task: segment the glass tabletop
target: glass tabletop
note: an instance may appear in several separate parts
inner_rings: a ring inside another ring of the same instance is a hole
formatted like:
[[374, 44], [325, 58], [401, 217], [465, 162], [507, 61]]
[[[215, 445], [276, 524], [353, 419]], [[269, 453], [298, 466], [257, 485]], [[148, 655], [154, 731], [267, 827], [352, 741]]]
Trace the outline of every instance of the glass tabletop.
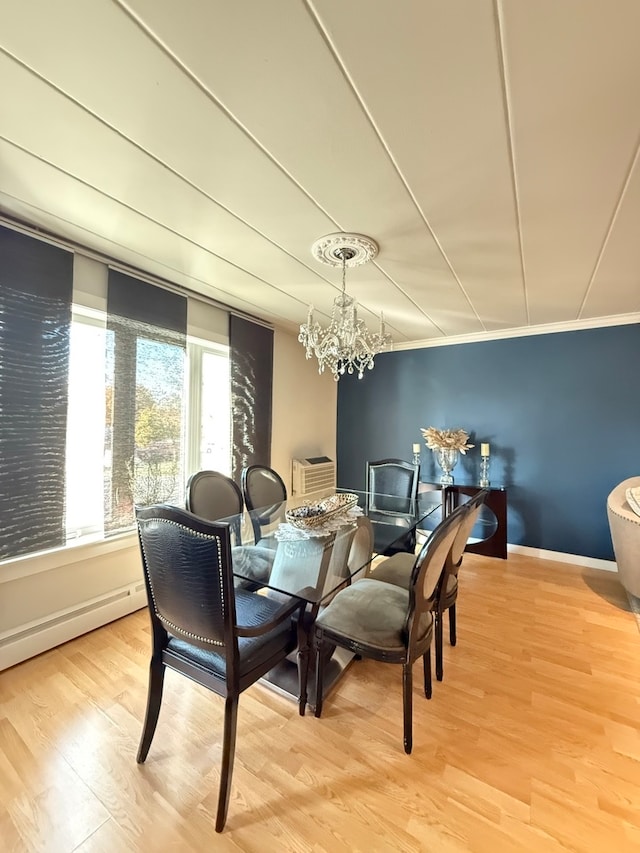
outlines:
[[[335, 513], [327, 512], [319, 519], [312, 516], [310, 522], [302, 521], [303, 527], [296, 527], [287, 517], [288, 512], [310, 502], [293, 498], [283, 502], [219, 520], [229, 524], [232, 535], [232, 558], [236, 587], [267, 590], [269, 595], [297, 596], [311, 604], [320, 604], [327, 600], [342, 586], [364, 575], [372, 557], [385, 553], [413, 531], [432, 529], [440, 519], [441, 502], [439, 492], [428, 492], [413, 500], [371, 493], [338, 489], [337, 493], [353, 495], [353, 506]], [[373, 530], [373, 556], [367, 547], [359, 547], [361, 540], [367, 541], [369, 537], [369, 521]]]

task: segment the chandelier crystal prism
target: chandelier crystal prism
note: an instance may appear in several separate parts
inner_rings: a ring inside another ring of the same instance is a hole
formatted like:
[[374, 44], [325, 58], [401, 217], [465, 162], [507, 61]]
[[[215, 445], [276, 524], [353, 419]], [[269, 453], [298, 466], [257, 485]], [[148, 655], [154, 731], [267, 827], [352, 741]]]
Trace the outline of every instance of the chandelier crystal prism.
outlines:
[[368, 330], [363, 320], [357, 317], [357, 301], [346, 293], [346, 268], [356, 266], [367, 262], [376, 256], [379, 247], [371, 238], [358, 234], [340, 232], [323, 236], [312, 245], [312, 253], [316, 259], [329, 265], [342, 267], [342, 292], [334, 301], [330, 325], [325, 329], [314, 319], [314, 305], [310, 306], [306, 324], [301, 324], [298, 339], [306, 349], [306, 359], [316, 356], [319, 366], [318, 372], [322, 374], [326, 368], [331, 372], [335, 381], [345, 374], [357, 373], [359, 379], [363, 378], [365, 368], [373, 369], [375, 355], [391, 347], [392, 339], [385, 329], [384, 318], [381, 312], [379, 332], [373, 333]]

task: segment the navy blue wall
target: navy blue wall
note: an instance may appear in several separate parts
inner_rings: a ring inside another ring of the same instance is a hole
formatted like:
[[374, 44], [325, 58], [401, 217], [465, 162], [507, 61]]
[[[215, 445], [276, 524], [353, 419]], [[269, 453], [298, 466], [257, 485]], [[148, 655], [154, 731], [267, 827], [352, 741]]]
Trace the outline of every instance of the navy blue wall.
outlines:
[[626, 477], [640, 475], [640, 324], [388, 353], [376, 357], [375, 368], [362, 379], [341, 377], [338, 392], [338, 482], [343, 487], [364, 488], [366, 459], [398, 457], [410, 460], [414, 441], [422, 445], [422, 480], [438, 480], [439, 473], [420, 433], [420, 427], [465, 428], [476, 447], [463, 456], [454, 471], [455, 483], [476, 483], [479, 475], [480, 442], [491, 442], [490, 482], [508, 486], [508, 543], [604, 559], [614, 559], [606, 514], [606, 498], [612, 487]]

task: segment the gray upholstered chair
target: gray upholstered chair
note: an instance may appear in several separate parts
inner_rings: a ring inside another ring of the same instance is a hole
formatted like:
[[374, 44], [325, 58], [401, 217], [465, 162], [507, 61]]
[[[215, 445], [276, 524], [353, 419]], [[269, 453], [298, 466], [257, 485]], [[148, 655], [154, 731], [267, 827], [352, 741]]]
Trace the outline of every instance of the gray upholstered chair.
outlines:
[[[238, 485], [229, 477], [217, 471], [209, 470], [202, 470], [192, 474], [188, 481], [186, 491], [186, 509], [193, 514], [210, 521], [228, 518], [241, 513], [243, 509], [243, 500], [242, 493]], [[241, 544], [241, 533], [239, 524], [232, 530], [236, 545]]]
[[273, 531], [277, 524], [285, 521], [287, 490], [284, 482], [278, 473], [270, 467], [263, 465], [252, 465], [243, 469], [241, 476], [242, 494], [251, 519], [256, 544], [262, 540], [267, 547], [275, 547], [272, 536]]
[[412, 666], [418, 658], [423, 657], [424, 689], [427, 698], [431, 698], [431, 675], [430, 652], [434, 621], [433, 612], [440, 584], [445, 581], [447, 557], [465, 511], [465, 507], [460, 507], [441, 522], [423, 547], [414, 564], [408, 589], [368, 577], [358, 581], [340, 591], [326, 608], [319, 613], [314, 626], [316, 655], [316, 717], [321, 716], [323, 704], [323, 677], [327, 646], [335, 645], [343, 647], [361, 656], [384, 662], [403, 664], [403, 678], [404, 750], [409, 754], [412, 749]]
[[[307, 539], [285, 540], [279, 541], [269, 579], [269, 588], [265, 594], [272, 600], [286, 602], [297, 592], [303, 592], [313, 599], [316, 595], [320, 599], [332, 566], [335, 562], [334, 555], [336, 535], [333, 533], [327, 536]], [[307, 702], [307, 683], [310, 651], [309, 632], [320, 603], [303, 607], [300, 611], [298, 624], [298, 644], [296, 649], [290, 651], [287, 656], [288, 662], [297, 664], [299, 684], [299, 713], [304, 716]]]
[[371, 570], [371, 562], [373, 555], [373, 545], [374, 539], [373, 526], [367, 516], [361, 516], [357, 519], [356, 528], [347, 559], [347, 571], [353, 582], [368, 576]]
[[611, 491], [607, 500], [607, 513], [619, 578], [624, 588], [632, 595], [640, 598], [640, 516], [633, 511], [627, 501], [626, 495], [627, 489], [640, 487], [640, 476], [625, 479]]
[[202, 470], [193, 474], [188, 481], [186, 491], [186, 510], [208, 521], [227, 520], [230, 525], [232, 548], [232, 556], [234, 568], [243, 578], [236, 577], [234, 586], [252, 589], [257, 589], [260, 582], [266, 581], [269, 576], [274, 557], [273, 549], [265, 547], [261, 548], [252, 546], [246, 547], [242, 546], [242, 536], [241, 515], [244, 504], [241, 490], [231, 478], [219, 472], [211, 470]]
[[[467, 542], [488, 495], [488, 489], [483, 489], [471, 497], [469, 501], [462, 505], [465, 511], [459, 529], [447, 558], [448, 569], [445, 583], [440, 590], [435, 605], [435, 637], [436, 677], [440, 682], [443, 678], [443, 617], [446, 610], [449, 616], [449, 634], [451, 646], [455, 646], [457, 641], [456, 628], [456, 605], [458, 593], [458, 575]], [[380, 563], [372, 571], [371, 576], [378, 580], [408, 588], [413, 564], [412, 555], [399, 553]]]

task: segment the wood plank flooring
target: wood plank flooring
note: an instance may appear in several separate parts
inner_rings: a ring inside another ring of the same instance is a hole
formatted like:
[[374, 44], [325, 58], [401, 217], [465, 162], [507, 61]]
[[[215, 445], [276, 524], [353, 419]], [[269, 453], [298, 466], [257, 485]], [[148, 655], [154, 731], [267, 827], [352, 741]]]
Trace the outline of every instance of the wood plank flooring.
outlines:
[[640, 851], [640, 633], [615, 574], [513, 555], [506, 561], [466, 554], [460, 578], [457, 648], [445, 644], [445, 674], [428, 703], [421, 693], [420, 665], [414, 675], [414, 752], [406, 757], [402, 747], [401, 667], [366, 661], [356, 662], [326, 702], [322, 719], [298, 716], [295, 705], [257, 684], [241, 696], [234, 780], [228, 822], [222, 836], [213, 831], [219, 775], [222, 700], [175, 673], [168, 672], [159, 726], [146, 765], [136, 766], [135, 757], [145, 704], [149, 643], [148, 617], [143, 610], [0, 674], [0, 850], [61, 853], [163, 853], [167, 851], [397, 851]]

